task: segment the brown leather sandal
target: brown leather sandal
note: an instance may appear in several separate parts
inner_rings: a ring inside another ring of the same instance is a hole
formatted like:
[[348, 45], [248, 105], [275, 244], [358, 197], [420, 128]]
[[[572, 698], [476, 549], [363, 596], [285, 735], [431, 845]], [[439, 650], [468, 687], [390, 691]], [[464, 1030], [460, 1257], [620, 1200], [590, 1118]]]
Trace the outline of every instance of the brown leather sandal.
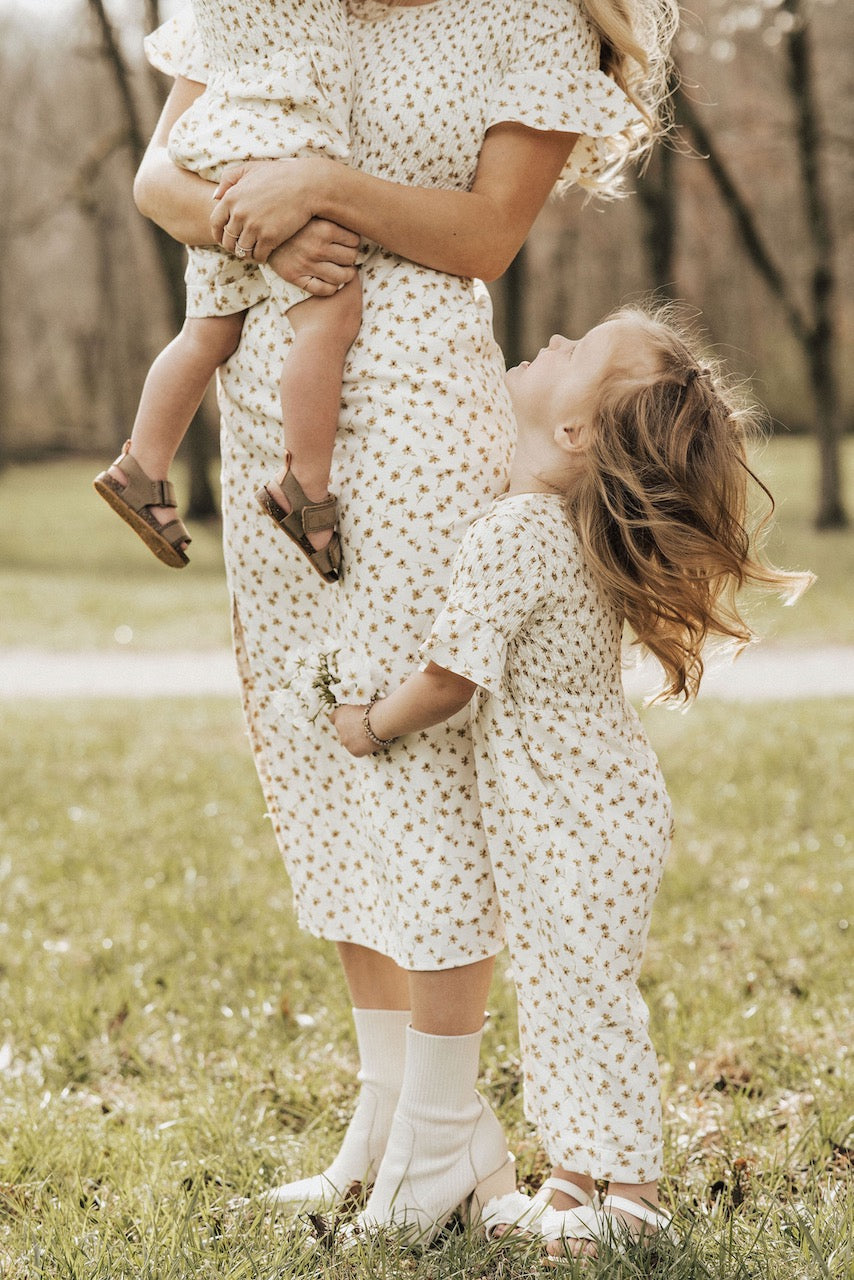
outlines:
[[107, 470], [100, 473], [93, 482], [96, 491], [138, 535], [159, 560], [171, 567], [182, 568], [190, 562], [182, 548], [192, 540], [182, 521], [178, 518], [162, 523], [150, 511], [151, 506], [177, 507], [174, 488], [169, 480], [155, 481], [148, 476], [129, 452], [131, 442], [127, 440], [121, 453], [112, 465], [121, 469], [128, 481], [124, 485]]
[[[319, 575], [328, 583], [339, 581], [342, 558], [339, 535], [335, 529], [338, 508], [337, 499], [333, 496], [316, 503], [311, 502], [290, 470], [291, 454], [285, 454], [285, 471], [276, 481], [290, 504], [292, 510], [287, 513], [265, 485], [255, 495], [261, 508], [269, 517], [299, 548]], [[328, 529], [333, 529], [332, 538], [325, 547], [318, 549], [311, 544], [307, 535], [312, 532], [316, 533]]]

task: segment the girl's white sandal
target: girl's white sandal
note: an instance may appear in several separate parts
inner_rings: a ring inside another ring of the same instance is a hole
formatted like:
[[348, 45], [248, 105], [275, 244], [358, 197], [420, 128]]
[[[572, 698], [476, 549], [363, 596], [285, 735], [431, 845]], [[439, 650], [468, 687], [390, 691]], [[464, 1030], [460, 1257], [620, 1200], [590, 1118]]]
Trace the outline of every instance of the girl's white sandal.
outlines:
[[[540, 1220], [541, 1235], [549, 1242], [570, 1239], [605, 1244], [622, 1251], [629, 1245], [648, 1244], [659, 1234], [672, 1238], [672, 1219], [664, 1212], [622, 1197], [606, 1195], [600, 1209], [585, 1207], [562, 1214], [552, 1211]], [[613, 1214], [614, 1210], [630, 1215], [641, 1222], [640, 1232]], [[551, 1261], [560, 1263], [562, 1258], [553, 1256]], [[564, 1219], [563, 1223], [557, 1222], [558, 1217]]]
[[[579, 1210], [558, 1211], [552, 1208], [550, 1202], [552, 1191], [560, 1191], [571, 1196], [578, 1201], [579, 1206], [593, 1206], [592, 1198], [578, 1186], [566, 1179], [551, 1177], [545, 1181], [532, 1198], [519, 1190], [510, 1194], [490, 1201], [484, 1209], [481, 1222], [486, 1231], [487, 1239], [496, 1239], [496, 1229], [500, 1227], [511, 1228], [501, 1236], [522, 1234], [539, 1237], [544, 1235], [543, 1226], [547, 1220], [550, 1227], [558, 1232], [554, 1239], [561, 1234], [569, 1235], [569, 1218]], [[566, 1219], [566, 1228], [561, 1227]]]

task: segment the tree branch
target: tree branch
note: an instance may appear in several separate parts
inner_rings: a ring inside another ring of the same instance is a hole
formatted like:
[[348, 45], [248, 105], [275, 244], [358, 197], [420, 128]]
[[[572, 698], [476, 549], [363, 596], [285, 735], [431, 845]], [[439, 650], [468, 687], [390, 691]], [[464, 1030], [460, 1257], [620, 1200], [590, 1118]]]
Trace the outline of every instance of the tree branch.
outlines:
[[782, 270], [777, 264], [770, 249], [766, 244], [753, 212], [731, 175], [710, 132], [690, 101], [681, 89], [677, 89], [674, 99], [675, 114], [678, 121], [691, 135], [697, 148], [704, 156], [711, 176], [726, 207], [734, 220], [743, 243], [755, 267], [786, 312], [790, 324], [800, 342], [807, 341], [812, 325], [792, 292]]

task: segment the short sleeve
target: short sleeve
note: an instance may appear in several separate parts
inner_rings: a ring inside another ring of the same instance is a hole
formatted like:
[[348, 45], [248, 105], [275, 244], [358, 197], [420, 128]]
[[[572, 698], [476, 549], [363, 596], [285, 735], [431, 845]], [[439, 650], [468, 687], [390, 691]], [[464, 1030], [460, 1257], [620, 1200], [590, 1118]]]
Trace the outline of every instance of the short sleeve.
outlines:
[[491, 694], [501, 697], [507, 646], [542, 601], [544, 573], [542, 553], [534, 535], [512, 515], [499, 512], [485, 516], [470, 527], [456, 555], [446, 604], [419, 650], [423, 663], [430, 661], [467, 678]]
[[507, 70], [494, 91], [489, 104], [486, 127], [505, 122], [519, 123], [534, 129], [580, 134], [556, 187], [561, 190], [572, 183], [587, 187], [614, 165], [618, 150], [606, 142], [641, 124], [640, 113], [614, 81], [600, 70], [600, 46], [598, 36], [576, 0], [541, 0], [531, 6], [514, 45]]
[[147, 59], [153, 67], [172, 77], [182, 77], [201, 83], [207, 83], [209, 72], [207, 55], [193, 16], [192, 10], [188, 7], [156, 29], [144, 40], [144, 48]]

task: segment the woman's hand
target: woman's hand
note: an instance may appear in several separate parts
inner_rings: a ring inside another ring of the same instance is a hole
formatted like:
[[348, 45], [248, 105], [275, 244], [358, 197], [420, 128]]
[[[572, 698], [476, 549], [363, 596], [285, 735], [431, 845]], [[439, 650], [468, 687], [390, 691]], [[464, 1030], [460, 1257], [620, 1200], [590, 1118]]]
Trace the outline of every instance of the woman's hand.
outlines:
[[370, 740], [364, 730], [363, 718], [367, 706], [345, 704], [336, 708], [331, 717], [340, 742], [353, 756], [360, 757], [376, 753], [383, 749]]
[[313, 219], [308, 224], [270, 254], [267, 264], [282, 278], [316, 296], [330, 296], [356, 276], [355, 261], [360, 239], [356, 234], [327, 220]]
[[238, 238], [255, 262], [264, 263], [275, 248], [294, 236], [313, 216], [310, 193], [319, 182], [321, 165], [325, 177], [331, 161], [323, 158], [306, 157], [294, 159], [251, 161], [227, 167], [214, 195], [211, 226], [216, 242], [230, 250]]

